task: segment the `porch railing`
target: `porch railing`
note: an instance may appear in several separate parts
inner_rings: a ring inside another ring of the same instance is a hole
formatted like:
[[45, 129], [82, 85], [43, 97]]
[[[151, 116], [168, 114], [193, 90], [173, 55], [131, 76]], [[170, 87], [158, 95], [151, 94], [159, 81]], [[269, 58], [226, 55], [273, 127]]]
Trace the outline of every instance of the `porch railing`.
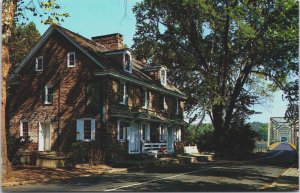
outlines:
[[150, 152], [156, 150], [158, 151], [159, 150], [161, 146], [165, 149], [167, 149], [167, 143], [144, 143], [142, 146], [142, 152], [145, 153]]

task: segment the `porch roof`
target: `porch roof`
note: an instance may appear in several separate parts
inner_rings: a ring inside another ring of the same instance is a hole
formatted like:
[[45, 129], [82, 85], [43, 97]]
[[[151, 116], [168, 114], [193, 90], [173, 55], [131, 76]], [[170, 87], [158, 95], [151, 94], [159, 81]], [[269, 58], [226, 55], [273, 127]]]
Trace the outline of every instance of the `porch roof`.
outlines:
[[114, 117], [128, 119], [130, 119], [138, 121], [146, 121], [159, 123], [175, 125], [182, 125], [186, 124], [185, 122], [180, 119], [169, 119], [161, 116], [155, 115], [151, 115], [147, 113], [141, 112], [122, 111], [116, 111], [118, 112], [112, 112], [111, 116]]

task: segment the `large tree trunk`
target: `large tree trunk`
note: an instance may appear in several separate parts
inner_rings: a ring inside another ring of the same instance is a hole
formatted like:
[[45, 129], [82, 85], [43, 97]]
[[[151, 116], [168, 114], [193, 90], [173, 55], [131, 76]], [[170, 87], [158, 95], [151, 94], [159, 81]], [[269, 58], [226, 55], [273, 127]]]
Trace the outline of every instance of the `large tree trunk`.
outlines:
[[16, 0], [4, 0], [2, 4], [2, 91], [1, 89], [2, 94], [1, 121], [1, 141], [2, 149], [1, 147], [2, 155], [2, 177], [5, 178], [5, 177], [10, 171], [10, 163], [8, 159], [7, 151], [6, 130], [6, 115], [7, 83], [8, 73], [10, 69], [11, 65], [9, 57], [8, 40], [10, 38], [11, 34], [11, 30], [13, 26], [14, 22], [14, 16], [16, 8]]
[[4, 42], [2, 42], [2, 109], [1, 114], [2, 112], [1, 122], [2, 134], [1, 132], [2, 138], [1, 144], [2, 146], [2, 171], [3, 177], [9, 173], [10, 169], [10, 163], [8, 159], [7, 151], [6, 134], [6, 95], [7, 97], [6, 88], [6, 82], [7, 76], [9, 69], [10, 64], [9, 60], [9, 56], [8, 45]]

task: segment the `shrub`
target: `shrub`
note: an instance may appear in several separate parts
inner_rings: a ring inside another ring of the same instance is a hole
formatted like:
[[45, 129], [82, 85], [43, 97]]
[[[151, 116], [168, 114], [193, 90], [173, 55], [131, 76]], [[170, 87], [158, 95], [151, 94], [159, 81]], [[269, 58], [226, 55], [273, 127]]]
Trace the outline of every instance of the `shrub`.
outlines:
[[104, 162], [104, 152], [99, 146], [99, 144], [96, 144], [95, 141], [87, 142], [77, 141], [72, 144], [69, 155], [68, 155], [70, 164], [74, 165], [82, 163], [89, 163], [90, 165], [99, 164], [103, 164]]
[[8, 131], [6, 136], [7, 144], [7, 148], [8, 158], [12, 164], [13, 165], [15, 165], [19, 163], [19, 150], [20, 150], [27, 146], [27, 144], [31, 143], [33, 141], [29, 139], [31, 138], [29, 137], [26, 138], [22, 137], [17, 137], [13, 135], [11, 135]]

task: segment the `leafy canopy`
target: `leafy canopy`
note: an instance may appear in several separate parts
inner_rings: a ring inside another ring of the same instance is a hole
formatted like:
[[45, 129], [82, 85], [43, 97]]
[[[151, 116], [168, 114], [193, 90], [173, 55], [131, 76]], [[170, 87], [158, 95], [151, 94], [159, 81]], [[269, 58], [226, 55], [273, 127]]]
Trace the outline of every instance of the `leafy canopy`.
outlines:
[[18, 63], [20, 63], [25, 56], [32, 48], [40, 38], [40, 34], [36, 28], [35, 24], [32, 22], [28, 23], [30, 24], [25, 25], [21, 25], [17, 24], [17, 25], [13, 27], [13, 38], [10, 39], [9, 43], [10, 59], [12, 64], [12, 68], [11, 71], [15, 68]]
[[211, 1], [203, 0], [145, 0], [135, 6], [133, 10], [136, 15], [137, 21], [133, 47], [139, 59], [145, 60], [150, 65], [166, 65], [171, 69], [170, 80], [181, 88], [189, 97], [186, 106], [186, 110], [193, 111], [201, 109], [210, 115], [214, 126], [220, 128], [228, 128], [234, 114], [240, 114], [236, 104], [243, 103], [246, 107], [258, 102], [262, 96], [268, 96], [278, 88], [278, 83], [285, 84], [289, 81], [289, 76], [295, 76], [298, 69], [298, 2], [293, 0], [279, 0], [275, 1], [265, 0], [261, 1], [215, 0]]

